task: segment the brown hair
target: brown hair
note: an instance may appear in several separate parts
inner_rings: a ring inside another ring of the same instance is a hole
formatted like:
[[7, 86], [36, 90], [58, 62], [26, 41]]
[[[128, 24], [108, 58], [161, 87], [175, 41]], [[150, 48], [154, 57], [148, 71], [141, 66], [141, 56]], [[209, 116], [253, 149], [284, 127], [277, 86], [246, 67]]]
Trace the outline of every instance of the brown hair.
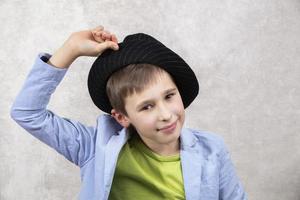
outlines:
[[125, 109], [125, 98], [135, 93], [139, 93], [143, 91], [148, 85], [153, 83], [157, 80], [153, 77], [158, 74], [161, 74], [166, 71], [159, 67], [151, 64], [144, 64], [140, 63], [138, 64], [131, 64], [113, 73], [110, 77], [107, 83], [106, 88], [106, 92], [112, 107], [118, 111], [126, 115], [127, 117], [127, 113]]

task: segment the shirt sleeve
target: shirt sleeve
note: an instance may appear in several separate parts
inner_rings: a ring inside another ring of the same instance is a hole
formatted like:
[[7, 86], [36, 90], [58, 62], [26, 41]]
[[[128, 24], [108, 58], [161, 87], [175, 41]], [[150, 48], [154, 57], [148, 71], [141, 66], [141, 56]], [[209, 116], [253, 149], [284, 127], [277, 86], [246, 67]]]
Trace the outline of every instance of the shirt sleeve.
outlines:
[[41, 141], [53, 148], [70, 161], [79, 166], [83, 166], [94, 154], [94, 150], [96, 134], [95, 128], [91, 126], [86, 126], [79, 122], [66, 118], [61, 117], [46, 108], [52, 94], [67, 72], [67, 68], [58, 68], [46, 63], [51, 56], [49, 53], [39, 53], [32, 68], [27, 77], [11, 108], [10, 112], [11, 118], [15, 121], [28, 132]]
[[221, 200], [247, 200], [247, 196], [239, 179], [237, 175], [233, 164], [231, 160], [229, 152], [223, 140], [222, 141], [222, 148], [220, 154], [219, 153], [220, 167], [219, 187], [220, 191], [219, 198]]

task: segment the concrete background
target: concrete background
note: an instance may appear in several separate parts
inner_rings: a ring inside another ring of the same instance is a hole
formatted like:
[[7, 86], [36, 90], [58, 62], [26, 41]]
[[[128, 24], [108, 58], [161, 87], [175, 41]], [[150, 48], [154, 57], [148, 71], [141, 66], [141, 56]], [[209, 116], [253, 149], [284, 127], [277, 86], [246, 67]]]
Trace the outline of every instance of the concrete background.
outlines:
[[[277, 200], [300, 200], [300, 84], [300, 0], [243, 0], [237, 1], [197, 0], [181, 1], [177, 0], [155, 1], [109, 1], [105, 0], [91, 1], [68, 0], [38, 1], [0, 0], [0, 21], [1, 25], [0, 38], [0, 95], [0, 200], [25, 199], [56, 199], [77, 199], [80, 186], [79, 169], [54, 151], [28, 134], [9, 117], [9, 109], [22, 85], [38, 53], [43, 52], [54, 53], [72, 32], [103, 25], [107, 29], [116, 33], [120, 42], [128, 34], [139, 32], [152, 34], [184, 58], [195, 71], [200, 83], [200, 94], [192, 105], [187, 110], [186, 126], [215, 132], [223, 136], [229, 149], [238, 174], [248, 194], [249, 199], [262, 200], [268, 199]], [[48, 108], [62, 116], [78, 120], [88, 125], [95, 125], [95, 119], [100, 113], [90, 99], [87, 88], [87, 75], [94, 58], [82, 57], [74, 62], [62, 82], [53, 95]]]

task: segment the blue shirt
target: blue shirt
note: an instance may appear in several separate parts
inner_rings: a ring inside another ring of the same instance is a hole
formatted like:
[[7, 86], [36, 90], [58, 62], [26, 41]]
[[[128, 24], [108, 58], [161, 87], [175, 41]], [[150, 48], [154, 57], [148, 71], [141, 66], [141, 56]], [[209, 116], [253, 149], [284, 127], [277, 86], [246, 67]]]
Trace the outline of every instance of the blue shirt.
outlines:
[[[11, 108], [11, 116], [18, 124], [35, 137], [51, 147], [70, 161], [80, 167], [81, 179], [82, 184], [80, 194], [80, 199], [85, 200], [107, 200], [110, 192], [113, 177], [119, 153], [124, 144], [126, 143], [129, 137], [125, 128], [121, 126], [110, 115], [102, 114], [98, 117], [96, 126], [87, 126], [77, 121], [59, 116], [46, 108], [51, 96], [67, 71], [67, 68], [63, 69], [54, 67], [46, 63], [51, 56], [49, 53], [40, 53], [37, 57], [34, 64], [25, 81]], [[186, 200], [242, 200], [247, 199], [245, 192], [236, 173], [228, 151], [221, 137], [213, 133], [186, 128], [182, 128], [180, 139], [180, 155]]]

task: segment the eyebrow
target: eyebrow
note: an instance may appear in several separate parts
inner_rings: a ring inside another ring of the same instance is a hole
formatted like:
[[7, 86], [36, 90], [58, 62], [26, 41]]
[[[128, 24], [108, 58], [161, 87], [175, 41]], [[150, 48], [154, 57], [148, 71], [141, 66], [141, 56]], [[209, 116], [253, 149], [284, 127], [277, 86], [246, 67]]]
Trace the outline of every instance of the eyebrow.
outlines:
[[[154, 99], [149, 99], [142, 101], [139, 105], [138, 103], [137, 110], [138, 110], [144, 105], [150, 103], [154, 101]], [[168, 89], [163, 92], [163, 94], [166, 94], [172, 92], [176, 90], [176, 88], [170, 88], [172, 89]]]

